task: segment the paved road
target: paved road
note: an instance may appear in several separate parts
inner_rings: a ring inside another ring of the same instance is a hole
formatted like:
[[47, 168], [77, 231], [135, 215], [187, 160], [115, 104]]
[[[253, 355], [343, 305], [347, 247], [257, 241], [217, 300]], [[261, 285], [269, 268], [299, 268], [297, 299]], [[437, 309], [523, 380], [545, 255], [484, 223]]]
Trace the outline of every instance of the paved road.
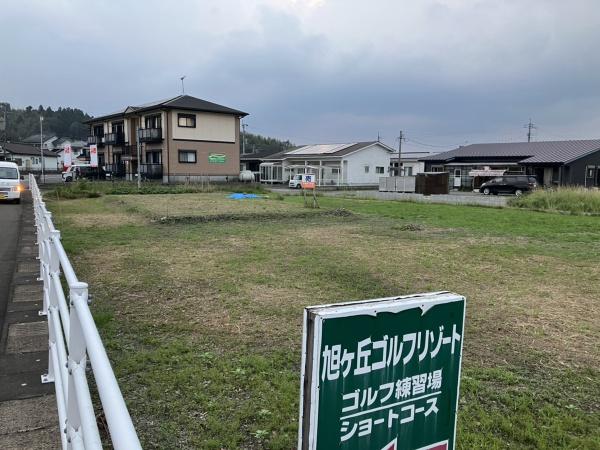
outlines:
[[[320, 190], [320, 194], [326, 196], [349, 197], [354, 198], [384, 200], [408, 200], [425, 203], [439, 203], [459, 205], [475, 205], [501, 207], [506, 206], [508, 199], [513, 196], [485, 196], [481, 194], [472, 192], [452, 192], [446, 195], [437, 195], [425, 196], [421, 194], [409, 193], [381, 192], [374, 190]], [[290, 189], [281, 187], [269, 188], [274, 192], [290, 195], [300, 195], [302, 191], [295, 189]]]
[[53, 383], [42, 384], [40, 376], [48, 370], [48, 339], [46, 319], [37, 315], [42, 306], [42, 286], [37, 280], [39, 273], [39, 264], [36, 260], [36, 240], [31, 197], [27, 191], [20, 205], [0, 203], [0, 449], [24, 449], [47, 450], [60, 448], [59, 427]]
[[0, 333], [3, 328], [4, 321], [6, 313], [6, 307], [8, 302], [9, 290], [13, 276], [14, 269], [16, 258], [17, 244], [22, 212], [22, 206], [0, 201]]

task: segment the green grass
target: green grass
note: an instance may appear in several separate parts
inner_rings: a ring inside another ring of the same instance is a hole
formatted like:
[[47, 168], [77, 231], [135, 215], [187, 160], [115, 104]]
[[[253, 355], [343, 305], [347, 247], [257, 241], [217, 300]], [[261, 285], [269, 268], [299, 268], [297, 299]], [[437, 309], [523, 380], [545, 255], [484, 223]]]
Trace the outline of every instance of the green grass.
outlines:
[[211, 193], [212, 192], [231, 192], [264, 193], [266, 192], [262, 185], [231, 182], [233, 183], [204, 183], [182, 184], [170, 184], [168, 185], [157, 182], [143, 182], [139, 190], [135, 182], [125, 182], [95, 181], [82, 180], [72, 183], [65, 183], [57, 186], [47, 192], [47, 196], [52, 199], [57, 198], [63, 199], [94, 198], [104, 195], [127, 195], [138, 194], [142, 195], [157, 194]]
[[353, 215], [296, 215], [303, 207], [301, 198], [291, 197], [272, 201], [264, 216], [245, 221], [225, 220], [194, 223], [163, 223], [151, 221], [152, 209], [168, 203], [185, 211], [193, 204], [195, 214], [208, 216], [220, 209], [241, 215], [248, 204], [228, 202], [221, 193], [119, 198], [115, 196], [51, 202], [55, 221], [81, 280], [88, 281], [94, 298], [93, 311], [144, 448], [261, 449], [292, 449], [296, 444], [302, 311], [307, 305], [447, 289], [468, 296], [457, 442], [459, 449], [548, 448], [600, 449], [600, 283], [600, 219], [596, 217], [550, 214], [518, 209], [498, 209], [321, 197], [322, 211], [349, 210]]
[[587, 214], [600, 215], [600, 191], [578, 187], [565, 187], [550, 191], [546, 190], [539, 190], [535, 191], [530, 194], [509, 200], [509, 205], [520, 208], [526, 208], [536, 210], [545, 210], [557, 212], [565, 212], [575, 214]]

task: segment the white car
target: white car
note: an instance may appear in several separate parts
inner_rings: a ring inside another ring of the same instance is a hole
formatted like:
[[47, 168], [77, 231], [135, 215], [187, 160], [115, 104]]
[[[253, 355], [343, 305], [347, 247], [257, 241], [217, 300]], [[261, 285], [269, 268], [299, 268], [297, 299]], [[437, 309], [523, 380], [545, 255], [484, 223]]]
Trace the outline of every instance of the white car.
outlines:
[[288, 187], [294, 189], [301, 189], [302, 187], [302, 183], [305, 182], [314, 182], [315, 180], [315, 175], [313, 174], [296, 174], [289, 180]]
[[0, 161], [0, 200], [9, 200], [16, 203], [20, 203], [21, 194], [24, 190], [24, 186], [21, 182], [22, 178], [20, 175], [18, 167], [16, 163], [10, 162]]

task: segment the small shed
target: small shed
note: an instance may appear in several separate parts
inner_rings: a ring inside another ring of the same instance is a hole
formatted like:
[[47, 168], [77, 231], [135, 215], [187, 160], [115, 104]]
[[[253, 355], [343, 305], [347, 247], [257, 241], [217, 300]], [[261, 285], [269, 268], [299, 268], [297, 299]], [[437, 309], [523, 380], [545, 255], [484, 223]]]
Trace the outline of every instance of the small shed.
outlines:
[[424, 172], [416, 175], [415, 192], [424, 195], [441, 195], [449, 193], [449, 172]]

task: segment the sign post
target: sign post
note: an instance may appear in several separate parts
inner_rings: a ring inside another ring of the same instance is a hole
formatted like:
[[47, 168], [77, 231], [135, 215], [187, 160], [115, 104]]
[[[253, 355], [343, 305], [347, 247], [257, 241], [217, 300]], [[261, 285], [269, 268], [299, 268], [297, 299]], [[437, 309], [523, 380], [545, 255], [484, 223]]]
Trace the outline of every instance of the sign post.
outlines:
[[70, 144], [66, 144], [64, 148], [63, 157], [63, 164], [64, 168], [69, 168], [72, 164], [72, 148]]
[[316, 196], [316, 189], [315, 176], [312, 174], [304, 174], [301, 182], [301, 186], [303, 190], [304, 201], [305, 207], [309, 207], [306, 197], [306, 190], [312, 190], [313, 195], [312, 202], [312, 208], [317, 208], [319, 207]]
[[97, 145], [90, 145], [90, 166], [96, 168], [94, 167], [98, 167], [98, 162]]
[[356, 450], [360, 449], [405, 450], [454, 450], [466, 299], [462, 296], [446, 292], [417, 295], [311, 307], [305, 309], [302, 360], [302, 374], [298, 449], [306, 450]]

